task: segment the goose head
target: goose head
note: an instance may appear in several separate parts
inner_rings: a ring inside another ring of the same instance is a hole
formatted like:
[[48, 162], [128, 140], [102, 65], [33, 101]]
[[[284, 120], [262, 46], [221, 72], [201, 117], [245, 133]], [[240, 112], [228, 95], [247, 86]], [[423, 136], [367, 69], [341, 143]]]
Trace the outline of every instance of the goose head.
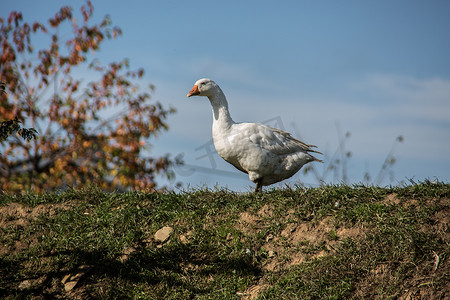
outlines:
[[209, 97], [212, 96], [217, 93], [217, 92], [219, 88], [217, 84], [212, 80], [207, 78], [203, 78], [203, 79], [198, 80], [194, 85], [190, 92], [187, 95], [187, 97], [196, 96], [205, 96]]

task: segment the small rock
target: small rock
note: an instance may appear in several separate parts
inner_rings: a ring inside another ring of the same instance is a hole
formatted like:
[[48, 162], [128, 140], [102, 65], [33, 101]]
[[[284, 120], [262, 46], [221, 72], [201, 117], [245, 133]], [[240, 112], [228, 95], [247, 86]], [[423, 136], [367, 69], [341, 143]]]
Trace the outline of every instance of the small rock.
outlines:
[[119, 261], [121, 262], [125, 262], [134, 251], [135, 253], [136, 249], [133, 247], [128, 247], [130, 248], [125, 248], [121, 257], [119, 257]]
[[68, 292], [72, 290], [78, 283], [81, 278], [82, 277], [93, 267], [88, 265], [87, 265], [83, 265], [79, 267], [77, 272], [75, 273], [65, 275], [61, 281], [64, 285], [64, 288], [66, 292]]
[[29, 289], [32, 285], [32, 281], [30, 280], [25, 280], [19, 284], [18, 288], [21, 290]]
[[68, 292], [72, 290], [76, 285], [78, 282], [78, 280], [74, 281], [69, 281], [64, 284], [64, 288], [66, 292]]
[[180, 241], [184, 244], [185, 244], [185, 245], [190, 243], [190, 237], [192, 237], [193, 233], [192, 231], [189, 231], [187, 232], [179, 237]]
[[185, 235], [180, 235], [179, 237], [180, 241], [184, 244], [187, 244], [188, 242], [188, 240]]
[[165, 226], [157, 231], [154, 236], [155, 241], [161, 243], [162, 243], [166, 242], [172, 233], [173, 232], [173, 228], [169, 226]]
[[180, 235], [180, 238], [179, 236], [181, 243], [185, 244], [185, 245], [189, 243], [189, 242], [188, 238], [184, 235]]
[[35, 288], [43, 283], [47, 277], [46, 276], [42, 276], [42, 277], [35, 279], [28, 279], [21, 282], [18, 287], [20, 290], [24, 290], [32, 288]]
[[269, 251], [268, 252], [268, 258], [276, 257], [274, 256], [276, 255], [275, 251], [271, 250]]
[[70, 276], [70, 278], [67, 278], [65, 283], [64, 284], [65, 291], [67, 292], [73, 289], [78, 283], [80, 279], [85, 273], [84, 271], [80, 271], [80, 272]]
[[272, 234], [268, 234], [266, 237], [266, 242], [267, 242], [273, 239], [274, 237], [274, 235]]
[[72, 275], [70, 274], [66, 274], [68, 275], [65, 275], [61, 281], [64, 285], [67, 281]]

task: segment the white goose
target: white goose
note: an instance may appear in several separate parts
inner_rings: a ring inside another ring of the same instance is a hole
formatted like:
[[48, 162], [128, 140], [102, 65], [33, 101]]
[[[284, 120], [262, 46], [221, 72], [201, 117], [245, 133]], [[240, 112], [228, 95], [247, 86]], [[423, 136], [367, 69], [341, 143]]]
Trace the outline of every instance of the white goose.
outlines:
[[247, 173], [250, 180], [256, 184], [255, 192], [261, 192], [263, 187], [284, 180], [294, 175], [304, 165], [312, 161], [323, 162], [307, 152], [321, 153], [311, 149], [315, 145], [309, 145], [294, 138], [287, 132], [258, 123], [237, 123], [232, 120], [228, 108], [226, 97], [218, 85], [210, 79], [205, 78], [197, 81], [186, 97], [190, 97], [195, 95], [208, 97], [212, 106], [213, 116], [213, 125], [212, 130], [214, 145], [219, 155], [225, 160], [241, 171]]

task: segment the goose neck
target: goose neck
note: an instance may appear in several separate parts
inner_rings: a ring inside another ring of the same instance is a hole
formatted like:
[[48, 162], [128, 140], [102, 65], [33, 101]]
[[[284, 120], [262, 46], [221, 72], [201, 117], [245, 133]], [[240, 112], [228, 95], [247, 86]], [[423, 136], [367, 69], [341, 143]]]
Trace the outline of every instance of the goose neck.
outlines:
[[219, 89], [216, 93], [209, 97], [212, 107], [214, 120], [212, 121], [215, 123], [219, 123], [219, 124], [228, 126], [234, 123], [230, 115], [228, 107], [228, 103], [225, 96], [221, 90]]

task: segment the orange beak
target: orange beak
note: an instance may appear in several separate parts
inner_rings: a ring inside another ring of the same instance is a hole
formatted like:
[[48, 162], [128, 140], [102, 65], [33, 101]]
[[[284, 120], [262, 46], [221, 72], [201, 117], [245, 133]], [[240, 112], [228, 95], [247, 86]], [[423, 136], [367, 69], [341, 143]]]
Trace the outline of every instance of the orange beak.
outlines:
[[194, 85], [190, 92], [187, 95], [187, 97], [189, 97], [200, 94], [199, 89], [198, 91], [198, 86], [196, 85]]

